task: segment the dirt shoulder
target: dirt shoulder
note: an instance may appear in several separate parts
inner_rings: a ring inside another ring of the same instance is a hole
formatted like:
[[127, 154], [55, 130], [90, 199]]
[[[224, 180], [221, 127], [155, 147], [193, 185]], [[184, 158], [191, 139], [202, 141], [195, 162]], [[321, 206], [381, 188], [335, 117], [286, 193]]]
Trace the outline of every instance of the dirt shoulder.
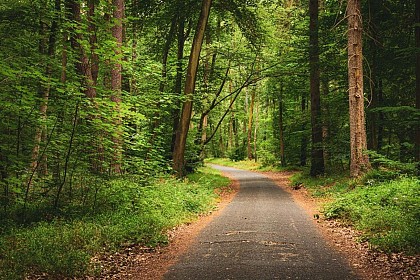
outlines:
[[315, 199], [309, 195], [305, 188], [295, 190], [291, 188], [289, 179], [293, 172], [260, 172], [275, 181], [277, 185], [286, 191], [291, 194], [296, 203], [306, 210], [313, 220], [328, 243], [342, 253], [347, 260], [349, 264], [362, 279], [371, 280], [386, 280], [407, 279], [411, 280], [420, 279], [420, 256], [407, 256], [403, 254], [387, 254], [373, 250], [369, 246], [368, 242], [359, 242], [362, 233], [336, 221], [331, 221], [323, 219], [319, 214], [324, 201]]

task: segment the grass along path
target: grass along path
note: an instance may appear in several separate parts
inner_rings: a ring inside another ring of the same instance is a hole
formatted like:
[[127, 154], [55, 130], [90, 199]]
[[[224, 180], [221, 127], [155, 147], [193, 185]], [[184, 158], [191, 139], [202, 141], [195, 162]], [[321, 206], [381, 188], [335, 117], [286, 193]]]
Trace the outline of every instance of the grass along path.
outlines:
[[104, 190], [109, 205], [103, 207], [103, 211], [95, 215], [76, 217], [70, 220], [62, 219], [55, 219], [50, 222], [39, 222], [27, 227], [12, 226], [3, 229], [0, 238], [0, 279], [44, 278], [69, 278], [89, 275], [93, 276], [101, 274], [101, 259], [96, 256], [106, 253], [111, 254], [120, 252], [136, 246], [148, 249], [161, 245], [167, 244], [169, 230], [183, 223], [194, 221], [199, 216], [213, 210], [218, 200], [218, 193], [229, 184], [229, 180], [210, 168], [203, 168], [183, 181], [168, 177], [162, 177], [144, 187], [138, 186], [135, 181], [122, 178], [112, 181], [110, 189]]

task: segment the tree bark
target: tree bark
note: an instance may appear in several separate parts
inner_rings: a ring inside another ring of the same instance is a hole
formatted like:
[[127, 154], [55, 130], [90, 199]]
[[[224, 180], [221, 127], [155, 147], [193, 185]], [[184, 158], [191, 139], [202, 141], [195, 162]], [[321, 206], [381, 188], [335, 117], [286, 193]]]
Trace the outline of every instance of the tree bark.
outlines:
[[184, 93], [186, 100], [183, 104], [179, 126], [177, 130], [173, 154], [173, 168], [178, 176], [183, 176], [185, 172], [185, 150], [189, 127], [191, 119], [192, 111], [194, 90], [195, 90], [196, 77], [201, 49], [210, 11], [212, 0], [203, 0], [199, 19], [191, 50], [186, 79]]
[[120, 108], [121, 101], [122, 79], [122, 57], [123, 31], [124, 7], [124, 0], [113, 0], [114, 9], [113, 14], [115, 24], [112, 29], [112, 34], [117, 44], [115, 51], [116, 61], [111, 70], [111, 91], [112, 89], [111, 101], [115, 103], [115, 113], [114, 120], [115, 130], [112, 136], [112, 141], [114, 145], [114, 154], [112, 155], [111, 170], [110, 170], [112, 174], [119, 174], [123, 171], [121, 170], [122, 158], [122, 124]]
[[[306, 166], [307, 156], [307, 143], [308, 141], [305, 130], [306, 130], [306, 120], [303, 119], [302, 122], [301, 128], [302, 132], [300, 152], [300, 166]], [[306, 98], [305, 94], [302, 95], [301, 104], [301, 109], [302, 115], [303, 117], [306, 113], [306, 109], [307, 105], [306, 102]]]
[[[70, 40], [71, 46], [78, 56], [76, 64], [76, 72], [81, 78], [82, 87], [86, 97], [90, 100], [89, 110], [87, 120], [91, 122], [99, 117], [98, 110], [98, 106], [96, 100], [95, 100], [97, 96], [96, 85], [99, 72], [99, 57], [95, 52], [96, 48], [97, 38], [95, 33], [97, 28], [94, 22], [95, 8], [95, 0], [88, 0], [88, 13], [87, 11], [89, 38], [89, 45], [90, 57], [82, 43], [84, 41], [83, 34], [83, 24], [82, 20], [81, 3], [78, 1], [72, 0], [68, 0], [64, 2], [69, 15], [69, 19], [73, 24], [70, 28]], [[89, 147], [90, 151], [89, 152], [90, 170], [94, 173], [100, 174], [104, 172], [103, 161], [104, 163], [104, 157], [103, 136], [101, 131], [95, 133]], [[106, 75], [105, 80], [108, 81]]]
[[312, 144], [311, 151], [311, 163], [310, 176], [317, 176], [323, 174], [325, 170], [323, 157], [322, 134], [321, 106], [320, 99], [320, 82], [319, 59], [319, 41], [318, 36], [319, 24], [318, 17], [319, 11], [318, 4], [318, 0], [309, 0], [309, 7], [310, 18], [309, 31], [309, 54], [310, 76], [311, 113]]
[[[178, 42], [177, 43], [178, 47], [177, 54], [177, 62], [176, 77], [174, 91], [176, 95], [180, 96], [182, 92], [183, 64], [184, 51], [185, 37], [186, 37], [184, 33], [185, 29], [185, 18], [182, 14], [178, 14], [178, 31], [177, 38]], [[176, 139], [176, 135], [178, 128], [180, 115], [179, 102], [178, 100], [175, 108], [172, 113], [173, 121], [172, 128], [173, 126], [172, 132], [173, 130], [171, 145], [171, 153], [173, 154]]]
[[348, 24], [348, 68], [349, 90], [349, 104], [350, 126], [350, 175], [353, 177], [359, 177], [370, 168], [369, 158], [365, 152], [367, 150], [366, 129], [364, 107], [363, 76], [362, 51], [362, 17], [360, 7], [360, 0], [348, 0], [347, 10]]
[[284, 131], [283, 112], [283, 103], [284, 105], [283, 98], [283, 86], [280, 86], [280, 90], [279, 107], [279, 126], [280, 154], [280, 158], [281, 166], [286, 166], [285, 154], [285, 150]]
[[247, 133], [247, 156], [249, 160], [252, 160], [253, 159], [253, 155], [251, 142], [252, 136], [252, 127], [253, 119], [254, 107], [256, 90], [256, 86], [254, 85], [252, 89], [251, 96], [251, 100], [249, 108], [248, 120]]
[[259, 103], [257, 99], [255, 109], [256, 107], [255, 118], [254, 132], [253, 147], [254, 145], [253, 149], [254, 161], [257, 162], [258, 160], [257, 147], [258, 149], [257, 142], [257, 135], [259, 127]]
[[81, 43], [79, 43], [83, 41], [82, 31], [76, 29], [80, 29], [82, 25], [81, 12], [81, 6], [79, 2], [75, 0], [69, 0], [65, 2], [66, 4], [66, 9], [69, 11], [70, 17], [69, 19], [76, 25], [71, 27], [74, 30], [71, 30], [72, 35], [70, 39], [71, 44], [72, 48], [77, 52], [78, 56], [78, 60], [76, 64], [76, 71], [78, 75], [82, 76], [83, 80], [84, 92], [87, 97], [91, 99], [96, 98], [96, 90], [94, 86], [93, 81], [92, 70], [90, 66], [90, 60], [83, 47]]
[[[329, 147], [330, 140], [330, 136], [331, 118], [330, 109], [327, 103], [325, 103], [322, 109], [322, 113], [324, 117], [324, 120], [322, 126], [323, 150], [324, 168], [328, 166], [331, 166], [330, 162]], [[329, 93], [329, 84], [328, 80], [325, 78], [321, 81], [322, 87], [322, 92], [323, 96], [328, 97]]]

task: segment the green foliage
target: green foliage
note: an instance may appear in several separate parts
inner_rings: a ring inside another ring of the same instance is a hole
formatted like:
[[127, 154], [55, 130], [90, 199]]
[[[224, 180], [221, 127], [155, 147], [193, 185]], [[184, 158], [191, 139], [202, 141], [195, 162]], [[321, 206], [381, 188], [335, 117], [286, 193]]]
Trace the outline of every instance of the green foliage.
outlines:
[[373, 169], [360, 179], [351, 179], [341, 174], [330, 175], [312, 178], [307, 171], [296, 173], [291, 177], [292, 187], [305, 187], [312, 196], [325, 198], [329, 201], [324, 205], [323, 213], [327, 219], [338, 219], [351, 224], [363, 232], [363, 238], [379, 250], [400, 252], [419, 253], [420, 249], [418, 242], [420, 235], [419, 229], [420, 225], [420, 199], [419, 178], [401, 176], [398, 172], [385, 169]]
[[207, 166], [204, 166], [200, 168], [195, 172], [188, 175], [188, 180], [195, 183], [208, 185], [212, 187], [213, 188], [217, 188], [219, 189], [225, 187], [230, 184], [230, 180], [226, 177], [220, 176], [220, 171], [219, 171]]
[[244, 147], [237, 147], [228, 151], [228, 156], [231, 161], [241, 161], [245, 159], [245, 151]]
[[309, 175], [309, 170], [305, 169], [304, 171], [295, 173], [291, 178], [291, 185], [294, 187], [305, 187], [309, 192], [312, 196], [319, 197], [328, 197], [335, 194], [345, 193], [351, 188], [349, 185], [349, 179], [343, 174], [335, 174], [327, 175], [323, 176], [313, 177]]
[[208, 212], [214, 207], [217, 196], [214, 191], [229, 184], [229, 180], [208, 168], [203, 168], [183, 181], [168, 177], [159, 178], [152, 184], [144, 186], [132, 177], [114, 179], [97, 194], [97, 214], [85, 216], [75, 215], [70, 219], [56, 219], [51, 222], [45, 222], [35, 223], [28, 227], [9, 227], [0, 236], [0, 279], [21, 279], [23, 275], [30, 273], [41, 274], [46, 273], [52, 277], [72, 277], [95, 273], [98, 268], [90, 261], [92, 256], [104, 251], [114, 250], [132, 244], [141, 244], [147, 246], [154, 246], [167, 243], [166, 231], [180, 224], [194, 219], [200, 214]]
[[209, 163], [225, 166], [232, 167], [240, 169], [255, 171], [295, 171], [299, 170], [299, 168], [292, 166], [281, 167], [276, 165], [264, 165], [259, 161], [252, 160], [232, 161], [230, 159], [226, 158], [207, 158], [204, 162]]
[[227, 158], [209, 158], [204, 162], [209, 163], [211, 163], [226, 166], [243, 169], [248, 170], [256, 170], [260, 168], [261, 164], [257, 162], [251, 160], [233, 161]]
[[326, 205], [324, 212], [327, 218], [341, 218], [355, 225], [356, 228], [363, 230], [365, 238], [372, 244], [381, 250], [390, 251], [404, 251], [412, 253], [420, 253], [420, 247], [418, 241], [420, 238], [420, 188], [419, 190], [420, 181], [415, 178], [401, 178], [396, 180], [367, 186], [361, 186], [350, 192], [338, 197], [332, 202]]
[[[381, 172], [385, 176], [389, 178], [393, 175], [396, 177], [399, 175], [415, 175], [417, 171], [416, 168], [416, 163], [407, 163], [395, 160], [390, 159], [374, 151], [368, 151], [369, 158], [373, 166], [377, 167], [378, 176], [381, 177]], [[370, 175], [374, 178], [374, 173]]]
[[258, 153], [258, 161], [262, 163], [260, 164], [264, 167], [280, 165], [278, 158], [278, 156], [269, 151], [263, 149], [259, 149], [257, 155]]

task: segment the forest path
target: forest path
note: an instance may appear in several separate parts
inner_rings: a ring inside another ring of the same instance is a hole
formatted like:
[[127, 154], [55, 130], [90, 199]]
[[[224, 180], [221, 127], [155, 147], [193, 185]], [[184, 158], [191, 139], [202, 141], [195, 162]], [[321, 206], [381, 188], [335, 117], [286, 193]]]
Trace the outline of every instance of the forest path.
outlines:
[[245, 279], [341, 279], [358, 279], [340, 255], [328, 246], [306, 212], [294, 202], [290, 194], [281, 189], [270, 179], [263, 175], [253, 172], [212, 165], [240, 182], [240, 189], [233, 201], [196, 237], [189, 249], [166, 273], [165, 279]]

